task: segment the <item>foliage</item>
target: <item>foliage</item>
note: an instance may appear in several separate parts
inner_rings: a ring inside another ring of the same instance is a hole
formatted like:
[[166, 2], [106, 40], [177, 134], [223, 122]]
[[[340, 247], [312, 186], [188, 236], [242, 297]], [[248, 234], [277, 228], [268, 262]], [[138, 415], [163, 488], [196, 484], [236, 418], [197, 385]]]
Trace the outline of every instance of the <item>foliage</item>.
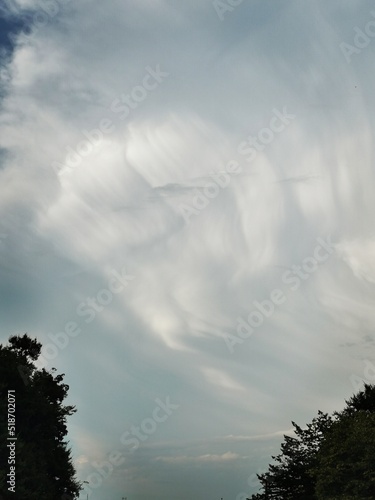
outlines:
[[317, 500], [353, 499], [372, 500], [375, 496], [375, 414], [365, 411], [360, 411], [356, 414], [342, 416], [327, 435], [317, 455], [317, 464], [314, 474], [316, 482], [316, 496]]
[[367, 500], [375, 498], [375, 473], [373, 464], [375, 463], [375, 386], [365, 384], [364, 389], [347, 401], [344, 410], [330, 415], [319, 411], [317, 417], [303, 429], [293, 422], [294, 436], [284, 436], [284, 441], [281, 446], [281, 453], [273, 458], [274, 462], [267, 472], [258, 476], [262, 486], [263, 492], [251, 496], [251, 500], [265, 500], [269, 499], [288, 500]]
[[[58, 375], [53, 367], [50, 373], [44, 369], [37, 369], [35, 363], [41, 351], [41, 344], [26, 335], [10, 337], [8, 346], [0, 346], [0, 437], [2, 445], [0, 449], [0, 489], [3, 493], [3, 498], [16, 498], [20, 500], [69, 500], [77, 498], [81, 487], [75, 476], [75, 472], [68, 444], [65, 440], [67, 433], [66, 418], [75, 412], [75, 407], [63, 404], [69, 388], [63, 381], [64, 375]], [[8, 434], [7, 410], [8, 402], [8, 390], [14, 391], [16, 403], [15, 409], [16, 427], [16, 494], [9, 491], [7, 482], [9, 450], [6, 445]]]

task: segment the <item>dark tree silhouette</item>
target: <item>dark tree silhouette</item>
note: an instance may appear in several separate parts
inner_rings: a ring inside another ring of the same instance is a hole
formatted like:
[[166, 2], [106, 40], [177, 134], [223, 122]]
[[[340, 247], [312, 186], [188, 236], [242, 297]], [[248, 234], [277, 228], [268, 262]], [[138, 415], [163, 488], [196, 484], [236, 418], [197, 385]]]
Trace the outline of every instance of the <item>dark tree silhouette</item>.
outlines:
[[347, 401], [344, 410], [335, 413], [331, 416], [319, 411], [317, 417], [303, 429], [293, 422], [295, 437], [284, 436], [280, 454], [272, 458], [275, 462], [270, 465], [267, 472], [258, 476], [263, 492], [251, 496], [251, 500], [369, 500], [375, 498], [375, 386], [365, 384], [364, 389]]
[[357, 414], [345, 415], [336, 422], [324, 440], [317, 456], [317, 465], [312, 472], [316, 483], [316, 500], [333, 500], [337, 499], [358, 500], [373, 500], [375, 496], [375, 414], [367, 411], [360, 410]]
[[[11, 336], [7, 346], [0, 345], [0, 483], [1, 499], [14, 498], [18, 500], [72, 500], [78, 497], [81, 486], [75, 477], [75, 472], [68, 444], [65, 440], [67, 433], [66, 419], [75, 412], [75, 407], [62, 404], [70, 388], [62, 382], [64, 375], [58, 375], [53, 367], [50, 373], [44, 369], [38, 369], [35, 364], [41, 352], [41, 344], [26, 334], [22, 336]], [[15, 464], [16, 482], [15, 493], [9, 490], [8, 476], [9, 470], [9, 449], [7, 445], [9, 435], [8, 422], [8, 391], [14, 391], [15, 401], [15, 414], [16, 451]]]

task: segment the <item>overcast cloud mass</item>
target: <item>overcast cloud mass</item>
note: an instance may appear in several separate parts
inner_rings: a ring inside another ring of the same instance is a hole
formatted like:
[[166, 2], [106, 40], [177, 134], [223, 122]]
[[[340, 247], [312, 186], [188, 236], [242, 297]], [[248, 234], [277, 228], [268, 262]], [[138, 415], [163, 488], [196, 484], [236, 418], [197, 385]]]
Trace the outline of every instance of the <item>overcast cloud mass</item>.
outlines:
[[98, 499], [159, 500], [240, 500], [259, 489], [255, 474], [266, 467], [294, 420], [302, 426], [320, 411], [338, 410], [359, 387], [358, 379], [371, 379], [374, 358], [375, 240], [374, 221], [374, 87], [375, 9], [372, 0], [222, 0], [108, 0], [7, 0], [1, 9], [0, 226], [1, 342], [13, 334], [29, 333], [44, 344], [42, 363], [64, 373], [70, 388], [69, 402], [79, 410], [69, 421], [69, 437], [80, 481], [89, 481], [80, 497]]

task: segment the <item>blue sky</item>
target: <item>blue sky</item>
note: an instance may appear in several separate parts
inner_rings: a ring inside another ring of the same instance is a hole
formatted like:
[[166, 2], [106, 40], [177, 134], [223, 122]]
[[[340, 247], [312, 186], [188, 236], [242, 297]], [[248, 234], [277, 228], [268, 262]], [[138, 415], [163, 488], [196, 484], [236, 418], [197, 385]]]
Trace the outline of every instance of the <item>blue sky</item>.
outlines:
[[16, 43], [16, 39], [20, 32], [27, 29], [28, 24], [27, 19], [24, 15], [18, 16], [10, 9], [5, 6], [0, 6], [0, 34], [1, 60], [5, 59], [13, 50]]
[[1, 340], [26, 331], [45, 345], [40, 365], [65, 373], [70, 389], [69, 401], [79, 410], [70, 420], [69, 435], [79, 479], [88, 482], [81, 497], [136, 500], [180, 498], [241, 500], [259, 488], [254, 475], [264, 470], [294, 420], [302, 426], [320, 411], [338, 410], [358, 387], [358, 380], [373, 381], [375, 251], [373, 178], [375, 12], [371, 1], [246, 0], [239, 2], [136, 0], [101, 2], [97, 0], [9, 0], [3, 10], [1, 42], [8, 54], [1, 67], [0, 164], [0, 276]]

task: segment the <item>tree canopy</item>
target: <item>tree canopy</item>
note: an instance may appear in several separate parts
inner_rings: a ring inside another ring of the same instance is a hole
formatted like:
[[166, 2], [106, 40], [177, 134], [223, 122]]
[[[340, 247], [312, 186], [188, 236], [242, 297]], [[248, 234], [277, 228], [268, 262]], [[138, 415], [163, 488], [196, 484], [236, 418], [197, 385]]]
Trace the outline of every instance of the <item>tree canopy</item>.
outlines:
[[[9, 345], [0, 345], [0, 436], [2, 445], [0, 449], [0, 490], [4, 499], [11, 498], [21, 500], [71, 500], [78, 497], [81, 486], [75, 477], [75, 472], [68, 443], [65, 439], [67, 434], [67, 417], [76, 412], [75, 407], [63, 404], [70, 388], [63, 382], [64, 374], [57, 374], [53, 367], [50, 372], [44, 369], [38, 369], [35, 364], [41, 352], [41, 343], [25, 334], [21, 336], [13, 336], [9, 338]], [[9, 424], [13, 414], [15, 419], [15, 460], [16, 494], [9, 489], [8, 476], [10, 468], [9, 458], [10, 448], [5, 444], [9, 442]], [[11, 391], [11, 399], [15, 401], [15, 409], [8, 420], [8, 391]]]
[[375, 498], [375, 385], [364, 384], [364, 389], [346, 401], [346, 407], [340, 412], [336, 412], [332, 415], [319, 411], [317, 417], [303, 429], [292, 421], [295, 436], [284, 436], [280, 454], [271, 458], [275, 461], [269, 467], [268, 471], [258, 476], [263, 491], [251, 496], [250, 500], [369, 500]]

